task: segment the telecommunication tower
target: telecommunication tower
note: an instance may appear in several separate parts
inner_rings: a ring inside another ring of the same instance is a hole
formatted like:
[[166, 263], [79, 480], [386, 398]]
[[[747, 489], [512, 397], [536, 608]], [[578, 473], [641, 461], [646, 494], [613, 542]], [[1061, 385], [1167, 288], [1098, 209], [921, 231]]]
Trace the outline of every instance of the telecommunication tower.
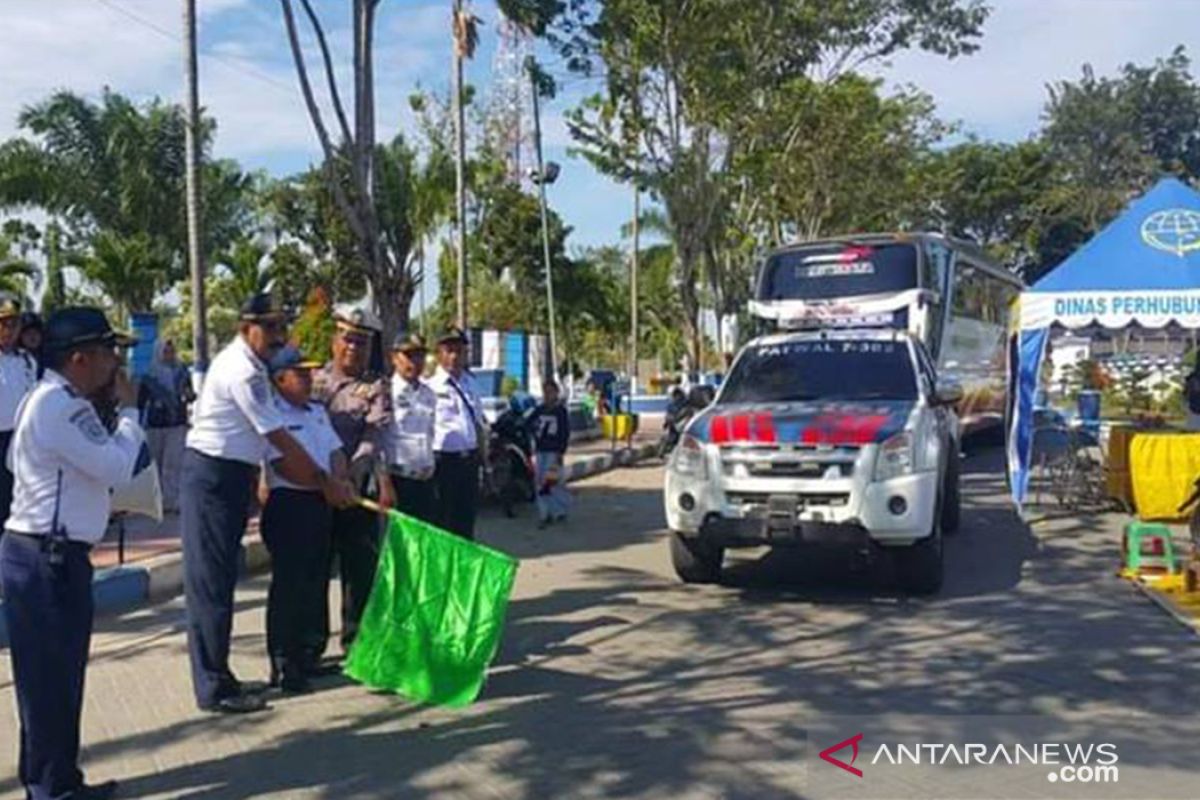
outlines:
[[527, 173], [535, 164], [532, 112], [532, 91], [525, 63], [533, 51], [532, 36], [518, 24], [502, 16], [499, 26], [499, 43], [494, 55], [487, 120], [487, 136], [492, 147], [503, 156], [509, 179], [528, 189], [531, 182]]

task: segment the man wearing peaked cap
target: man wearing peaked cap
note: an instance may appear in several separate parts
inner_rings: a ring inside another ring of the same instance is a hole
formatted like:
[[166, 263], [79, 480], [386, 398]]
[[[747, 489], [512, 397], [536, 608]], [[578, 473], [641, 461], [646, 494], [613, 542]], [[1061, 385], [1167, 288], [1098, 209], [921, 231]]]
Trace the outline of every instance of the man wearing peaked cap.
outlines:
[[342, 304], [334, 308], [333, 316], [335, 323], [340, 327], [349, 328], [368, 333], [379, 333], [382, 329], [382, 325], [377, 315], [372, 311], [363, 307], [346, 304]]
[[394, 340], [392, 350], [393, 375], [390, 383], [394, 416], [391, 468], [397, 509], [411, 516], [437, 524], [436, 493], [433, 480], [435, 464], [433, 441], [437, 397], [423, 379], [427, 349], [424, 338], [416, 333], [401, 332]]
[[228, 663], [235, 587], [238, 573], [240, 544], [251, 503], [256, 469], [272, 451], [280, 455], [271, 461], [273, 468], [294, 485], [319, 490], [331, 506], [340, 507], [354, 503], [353, 491], [321, 464], [317, 464], [287, 428], [273, 398], [267, 364], [284, 348], [288, 317], [268, 290], [249, 297], [241, 308], [238, 336], [213, 359], [197, 402], [192, 426], [188, 433], [181, 484], [181, 514], [185, 593], [187, 602], [189, 656], [197, 705], [203, 710], [220, 713], [246, 713], [266, 708], [262, 697], [249, 691], [230, 670]]
[[[370, 369], [373, 341], [380, 333], [379, 319], [369, 310], [355, 306], [337, 306], [333, 314], [337, 329], [332, 345], [332, 359], [314, 374], [313, 399], [325, 405], [334, 428], [341, 440], [352, 486], [360, 495], [375, 498], [381, 506], [390, 507], [395, 499], [388, 468], [388, 455], [393, 417], [391, 401], [386, 379]], [[345, 652], [356, 637], [359, 621], [373, 585], [382, 534], [382, 521], [379, 515], [358, 506], [335, 511], [332, 550], [336, 553], [341, 577], [342, 603], [341, 644]], [[316, 656], [324, 652], [329, 634], [327, 611], [322, 626], [310, 634], [311, 645]]]
[[[116, 781], [87, 786], [78, 765], [83, 690], [93, 618], [91, 547], [105, 534], [111, 507], [111, 490], [126, 483], [151, 464], [143, 433], [137, 423], [133, 389], [123, 374], [117, 348], [134, 344], [134, 338], [113, 330], [99, 308], [69, 307], [52, 314], [46, 325], [44, 343], [45, 375], [23, 402], [9, 455], [16, 477], [7, 534], [0, 542], [0, 574], [20, 723], [19, 777], [27, 797], [39, 800], [65, 797], [96, 800], [113, 796]], [[124, 405], [111, 430], [102, 422], [96, 406], [110, 407]]]
[[[334, 511], [318, 490], [291, 482], [274, 467], [278, 452], [268, 454], [264, 482], [269, 492], [264, 502], [260, 523], [263, 540], [271, 556], [271, 579], [267, 609], [267, 640], [272, 683], [287, 693], [307, 692], [309, 678], [317, 671], [313, 643], [307, 639], [325, 623], [330, 551]], [[311, 401], [312, 371], [319, 363], [305, 360], [299, 350], [289, 344], [274, 357], [269, 366], [276, 395], [275, 404], [288, 429], [317, 464], [344, 480], [348, 468], [338, 437], [323, 406]]]
[[256, 323], [268, 323], [274, 321], [287, 322], [288, 313], [279, 302], [274, 293], [269, 289], [254, 294], [245, 299], [241, 307], [239, 318], [241, 322]]
[[[0, 300], [0, 454], [6, 453], [15, 427], [17, 409], [21, 401], [37, 381], [37, 365], [25, 354], [19, 350], [21, 307], [19, 301], [9, 295], [1, 295]], [[0, 458], [0, 536], [3, 536], [3, 524], [8, 515], [11, 504], [13, 487], [13, 476], [3, 458]]]
[[446, 530], [468, 539], [473, 539], [478, 496], [479, 476], [487, 429], [482, 410], [482, 401], [467, 368], [466, 353], [467, 337], [460, 328], [451, 328], [439, 338], [437, 351], [438, 367], [429, 383], [436, 396], [434, 444], [436, 466], [435, 479], [438, 497], [438, 525]]

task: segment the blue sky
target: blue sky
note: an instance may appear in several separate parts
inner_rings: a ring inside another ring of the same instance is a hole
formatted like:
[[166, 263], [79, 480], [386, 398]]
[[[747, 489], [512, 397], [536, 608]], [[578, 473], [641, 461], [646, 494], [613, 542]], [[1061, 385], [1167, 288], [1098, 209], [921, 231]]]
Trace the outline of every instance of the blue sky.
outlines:
[[[951, 62], [921, 53], [906, 53], [874, 69], [889, 85], [914, 84], [933, 95], [941, 115], [988, 139], [1015, 140], [1029, 135], [1037, 126], [1048, 83], [1078, 77], [1082, 63], [1091, 62], [1099, 73], [1110, 73], [1126, 62], [1148, 63], [1183, 43], [1194, 56], [1200, 53], [1200, 26], [1193, 23], [1200, 4], [1191, 0], [994, 0], [980, 53]], [[178, 38], [181, 25], [179, 0], [3, 0], [0, 4], [0, 139], [15, 134], [18, 110], [62, 87], [95, 97], [104, 85], [139, 98], [180, 98], [182, 69]], [[298, 91], [277, 0], [198, 0], [201, 17], [201, 100], [220, 122], [216, 152], [280, 176], [300, 170], [318, 157], [318, 146]], [[406, 98], [418, 86], [445, 92], [449, 78], [449, 1], [384, 0], [378, 25], [376, 60], [379, 134], [383, 137], [412, 124]], [[563, 164], [563, 176], [549, 190], [550, 203], [574, 229], [572, 247], [614, 242], [632, 210], [629, 192], [595, 173], [584, 161], [569, 157], [562, 112], [600, 84], [574, 81], [544, 111], [547, 157]], [[497, 14], [493, 0], [479, 0], [473, 8], [484, 21], [481, 48], [468, 71], [468, 81], [487, 91], [497, 37]], [[338, 51], [349, 59], [345, 0], [315, 0]], [[342, 63], [341, 78], [349, 78], [348, 64]]]

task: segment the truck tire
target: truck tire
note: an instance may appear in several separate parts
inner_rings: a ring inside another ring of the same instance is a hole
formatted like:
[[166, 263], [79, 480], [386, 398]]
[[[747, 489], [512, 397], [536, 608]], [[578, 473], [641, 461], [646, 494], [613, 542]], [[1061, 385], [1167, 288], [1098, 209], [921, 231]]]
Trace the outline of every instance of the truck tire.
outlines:
[[670, 549], [673, 566], [680, 579], [686, 583], [716, 583], [720, 578], [723, 555], [723, 549], [706, 544], [698, 540], [686, 538], [673, 530], [670, 534]]
[[894, 550], [894, 563], [900, 587], [907, 593], [919, 595], [934, 595], [942, 588], [944, 574], [943, 541], [939, 515], [935, 515], [934, 529], [931, 535], [922, 539], [907, 547]]
[[942, 497], [941, 527], [944, 534], [952, 534], [959, 531], [961, 520], [960, 463], [960, 459], [957, 447], [951, 449], [950, 457], [946, 467]]

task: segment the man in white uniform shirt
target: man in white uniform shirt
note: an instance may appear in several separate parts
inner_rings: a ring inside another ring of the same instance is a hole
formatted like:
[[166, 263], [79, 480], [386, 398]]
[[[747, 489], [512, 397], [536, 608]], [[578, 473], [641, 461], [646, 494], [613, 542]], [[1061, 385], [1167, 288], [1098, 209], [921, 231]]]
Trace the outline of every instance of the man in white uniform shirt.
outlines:
[[93, 544], [103, 538], [110, 512], [110, 490], [131, 480], [136, 472], [152, 466], [132, 407], [114, 419], [111, 432], [96, 412], [99, 404], [110, 410], [115, 400], [131, 407], [135, 399], [132, 388], [119, 370], [121, 360], [115, 348], [132, 344], [131, 338], [112, 330], [100, 309], [73, 307], [60, 310], [47, 320], [45, 346], [46, 373], [21, 406], [8, 460], [16, 480], [7, 534], [0, 543], [0, 571], [20, 725], [19, 778], [29, 799], [104, 800], [115, 793], [116, 781], [87, 786], [78, 765], [83, 688], [93, 619], [92, 568], [89, 554]]
[[341, 507], [354, 502], [351, 488], [317, 465], [285, 427], [272, 396], [266, 364], [284, 345], [287, 326], [286, 315], [267, 292], [252, 296], [242, 307], [238, 336], [214, 359], [206, 377], [187, 438], [181, 485], [181, 515], [185, 594], [188, 614], [188, 643], [195, 698], [200, 709], [220, 713], [246, 713], [266, 709], [264, 698], [247, 690], [229, 669], [228, 658], [240, 549], [255, 485], [256, 469], [266, 456], [268, 443], [282, 455], [275, 465], [279, 472], [297, 485], [318, 486], [332, 506]]
[[446, 530], [468, 539], [473, 539], [478, 497], [480, 453], [486, 431], [480, 398], [472, 380], [466, 372], [466, 355], [467, 337], [460, 329], [452, 328], [438, 342], [438, 368], [429, 383], [436, 397], [434, 445], [436, 467], [435, 480], [438, 496], [438, 525]]
[[396, 510], [428, 522], [437, 523], [436, 493], [433, 479], [435, 468], [433, 441], [437, 398], [433, 391], [422, 379], [427, 351], [424, 339], [419, 334], [402, 332], [394, 340], [392, 355], [394, 371], [391, 381], [392, 404], [394, 416], [394, 434], [391, 457], [391, 468]]
[[13, 476], [4, 462], [3, 454], [7, 452], [14, 431], [18, 406], [37, 381], [37, 364], [30, 356], [19, 348], [21, 309], [19, 302], [8, 296], [1, 296], [0, 301], [0, 536], [3, 535], [4, 523], [8, 516], [12, 500]]
[[[260, 529], [270, 555], [272, 572], [267, 605], [267, 642], [271, 665], [271, 684], [290, 694], [305, 693], [309, 687], [309, 678], [319, 673], [317, 659], [325, 639], [313, 637], [325, 624], [330, 552], [334, 514], [317, 486], [298, 485], [279, 473], [273, 464], [282, 456], [272, 447], [267, 457], [266, 482], [269, 493], [263, 505]], [[269, 366], [276, 394], [276, 405], [286, 429], [297, 440], [317, 465], [329, 470], [335, 477], [348, 479], [349, 469], [342, 443], [324, 407], [310, 400], [313, 382], [311, 371], [321, 364], [304, 360], [296, 347], [288, 345], [273, 358]]]

